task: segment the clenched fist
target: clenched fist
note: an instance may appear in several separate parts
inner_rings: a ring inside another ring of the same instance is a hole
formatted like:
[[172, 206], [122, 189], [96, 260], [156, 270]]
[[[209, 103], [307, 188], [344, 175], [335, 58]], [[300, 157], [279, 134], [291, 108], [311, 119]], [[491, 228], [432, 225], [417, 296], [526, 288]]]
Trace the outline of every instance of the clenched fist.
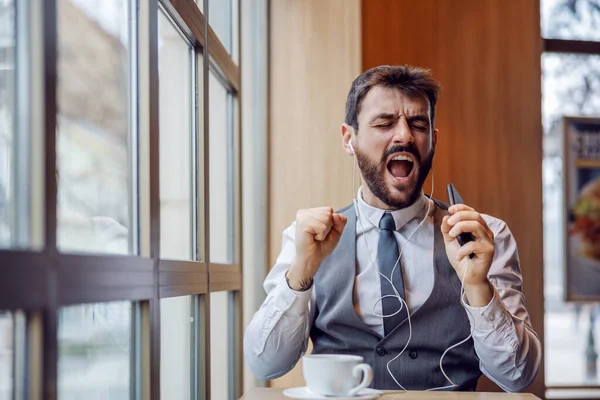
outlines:
[[335, 213], [331, 207], [320, 207], [298, 211], [296, 217], [296, 234], [295, 238], [296, 256], [287, 274], [289, 286], [295, 290], [306, 290], [311, 287], [313, 278], [325, 258], [331, 254], [337, 245], [347, 221], [346, 217], [340, 214]]

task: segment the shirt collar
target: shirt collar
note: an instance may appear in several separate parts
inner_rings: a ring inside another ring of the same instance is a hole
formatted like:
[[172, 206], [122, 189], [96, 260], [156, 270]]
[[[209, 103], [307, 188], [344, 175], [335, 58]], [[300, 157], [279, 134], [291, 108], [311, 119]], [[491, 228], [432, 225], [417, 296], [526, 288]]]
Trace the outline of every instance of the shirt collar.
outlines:
[[[395, 221], [396, 231], [400, 230], [405, 224], [421, 214], [422, 215], [429, 199], [422, 193], [413, 204], [405, 208], [394, 210], [391, 213]], [[367, 221], [374, 227], [379, 227], [379, 223], [386, 210], [380, 209], [367, 204], [362, 197], [362, 185], [358, 191], [357, 195], [360, 218]]]

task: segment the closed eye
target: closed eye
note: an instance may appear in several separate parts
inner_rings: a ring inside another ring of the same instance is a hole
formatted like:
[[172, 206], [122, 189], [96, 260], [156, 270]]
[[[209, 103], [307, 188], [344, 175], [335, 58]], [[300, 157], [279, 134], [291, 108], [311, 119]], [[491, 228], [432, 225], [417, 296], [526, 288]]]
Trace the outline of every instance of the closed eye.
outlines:
[[427, 126], [418, 124], [414, 124], [416, 125], [412, 125], [412, 128], [417, 130], [420, 131], [425, 131], [429, 128]]

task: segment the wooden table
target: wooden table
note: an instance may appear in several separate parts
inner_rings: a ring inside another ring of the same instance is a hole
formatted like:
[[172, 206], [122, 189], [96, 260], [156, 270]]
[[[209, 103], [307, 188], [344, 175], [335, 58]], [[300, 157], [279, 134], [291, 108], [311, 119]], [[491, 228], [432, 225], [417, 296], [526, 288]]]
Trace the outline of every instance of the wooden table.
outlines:
[[[439, 400], [443, 399], [462, 400], [538, 400], [540, 399], [532, 394], [524, 393], [483, 392], [434, 392], [412, 391], [405, 392], [399, 391], [386, 391], [384, 395], [378, 397], [378, 400]], [[240, 400], [289, 400], [289, 398], [283, 395], [283, 389], [267, 388], [254, 388], [241, 397]]]

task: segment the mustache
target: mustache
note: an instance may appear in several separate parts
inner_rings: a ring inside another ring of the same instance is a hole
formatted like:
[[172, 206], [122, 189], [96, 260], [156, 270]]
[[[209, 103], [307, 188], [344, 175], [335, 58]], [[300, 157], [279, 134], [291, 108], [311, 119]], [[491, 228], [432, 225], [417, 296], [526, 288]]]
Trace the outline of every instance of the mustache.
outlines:
[[412, 154], [416, 160], [420, 163], [421, 161], [420, 155], [415, 145], [411, 143], [407, 146], [399, 146], [401, 145], [394, 146], [386, 150], [383, 155], [381, 162], [385, 163], [386, 161], [392, 154], [400, 152], [404, 152]]

